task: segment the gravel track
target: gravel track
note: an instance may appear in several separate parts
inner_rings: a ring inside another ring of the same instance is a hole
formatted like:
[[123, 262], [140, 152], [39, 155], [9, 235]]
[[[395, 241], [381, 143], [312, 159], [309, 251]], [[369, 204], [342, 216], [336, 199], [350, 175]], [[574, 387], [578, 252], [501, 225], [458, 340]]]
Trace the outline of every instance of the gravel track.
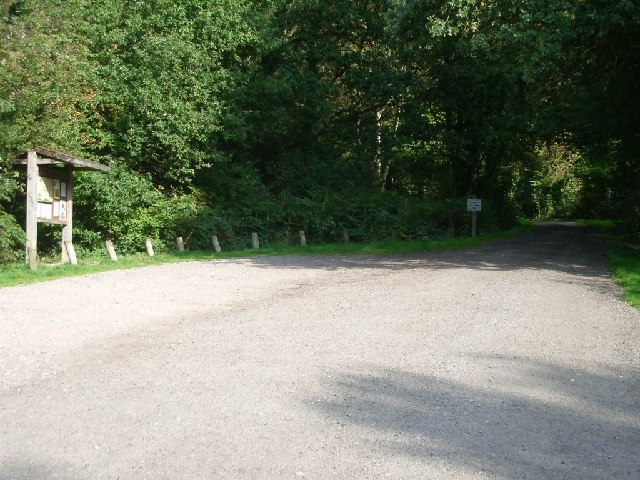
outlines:
[[553, 224], [472, 250], [395, 256], [297, 256], [196, 262], [110, 272], [0, 290], [0, 479], [406, 478], [445, 479], [640, 479], [640, 313], [622, 302], [607, 270], [601, 238], [594, 231], [571, 224]]

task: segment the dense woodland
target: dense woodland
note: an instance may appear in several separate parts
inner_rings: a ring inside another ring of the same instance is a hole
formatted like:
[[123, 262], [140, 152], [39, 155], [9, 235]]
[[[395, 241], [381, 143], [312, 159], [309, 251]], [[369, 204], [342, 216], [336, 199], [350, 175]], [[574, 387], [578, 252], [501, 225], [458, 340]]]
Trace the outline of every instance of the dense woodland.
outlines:
[[[76, 176], [74, 240], [77, 248], [93, 251], [112, 238], [119, 251], [143, 250], [145, 235], [165, 241], [183, 235], [189, 248], [209, 248], [209, 237], [216, 233], [226, 249], [246, 246], [251, 231], [260, 232], [262, 243], [291, 243], [302, 228], [311, 242], [337, 241], [347, 228], [353, 240], [422, 238], [468, 233], [465, 198], [472, 196], [484, 199], [479, 229], [488, 231], [512, 225], [518, 216], [543, 218], [604, 216], [620, 219], [636, 230], [640, 222], [640, 0], [88, 0], [0, 0], [0, 257], [5, 261], [23, 255], [24, 178], [11, 165], [16, 153], [38, 145], [110, 164], [111, 174], [84, 173]], [[40, 224], [42, 243], [59, 241], [59, 229]]]

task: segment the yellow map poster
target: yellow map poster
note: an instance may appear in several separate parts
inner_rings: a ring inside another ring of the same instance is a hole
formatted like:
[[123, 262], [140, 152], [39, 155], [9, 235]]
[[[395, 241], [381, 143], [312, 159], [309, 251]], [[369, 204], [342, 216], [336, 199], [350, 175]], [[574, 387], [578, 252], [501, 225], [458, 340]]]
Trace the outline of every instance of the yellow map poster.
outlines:
[[54, 198], [54, 179], [43, 177], [38, 177], [37, 194], [37, 201], [40, 203], [53, 203]]

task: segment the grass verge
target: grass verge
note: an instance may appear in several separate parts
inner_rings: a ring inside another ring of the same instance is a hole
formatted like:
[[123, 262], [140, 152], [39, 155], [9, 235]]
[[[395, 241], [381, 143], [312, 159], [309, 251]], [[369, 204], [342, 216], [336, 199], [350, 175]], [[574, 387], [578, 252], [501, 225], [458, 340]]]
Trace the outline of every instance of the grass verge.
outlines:
[[600, 229], [607, 239], [607, 252], [609, 264], [613, 279], [624, 291], [624, 300], [637, 308], [640, 308], [640, 239], [624, 229], [622, 222], [605, 219], [597, 219], [593, 220], [577, 220], [582, 224]]
[[624, 290], [624, 299], [629, 303], [637, 308], [640, 308], [640, 243], [637, 237], [633, 238], [628, 234], [624, 234], [617, 232], [607, 232], [608, 246], [608, 258], [613, 278]]
[[441, 250], [456, 250], [472, 248], [487, 242], [509, 237], [529, 229], [531, 225], [522, 223], [519, 227], [504, 231], [481, 235], [475, 238], [467, 237], [449, 240], [399, 241], [385, 241], [365, 243], [310, 245], [306, 247], [277, 246], [256, 250], [231, 251], [218, 253], [198, 251], [160, 253], [151, 258], [143, 254], [120, 256], [118, 262], [111, 261], [106, 257], [98, 258], [78, 259], [78, 265], [40, 265], [36, 271], [32, 271], [23, 263], [0, 266], [0, 288], [52, 280], [60, 278], [85, 275], [119, 269], [127, 269], [178, 262], [252, 257], [259, 255], [324, 255], [347, 254], [377, 254], [382, 255]]
[[625, 290], [624, 299], [637, 308], [640, 308], [640, 246], [636, 245], [633, 249], [624, 247], [610, 247], [609, 256], [609, 260], [614, 280]]

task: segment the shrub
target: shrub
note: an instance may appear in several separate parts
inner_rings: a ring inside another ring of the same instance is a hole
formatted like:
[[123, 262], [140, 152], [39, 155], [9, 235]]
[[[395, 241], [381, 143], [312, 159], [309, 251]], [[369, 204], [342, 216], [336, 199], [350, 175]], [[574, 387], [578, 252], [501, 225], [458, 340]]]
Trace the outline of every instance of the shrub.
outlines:
[[24, 257], [25, 233], [12, 215], [0, 210], [0, 264], [6, 264], [18, 261]]

